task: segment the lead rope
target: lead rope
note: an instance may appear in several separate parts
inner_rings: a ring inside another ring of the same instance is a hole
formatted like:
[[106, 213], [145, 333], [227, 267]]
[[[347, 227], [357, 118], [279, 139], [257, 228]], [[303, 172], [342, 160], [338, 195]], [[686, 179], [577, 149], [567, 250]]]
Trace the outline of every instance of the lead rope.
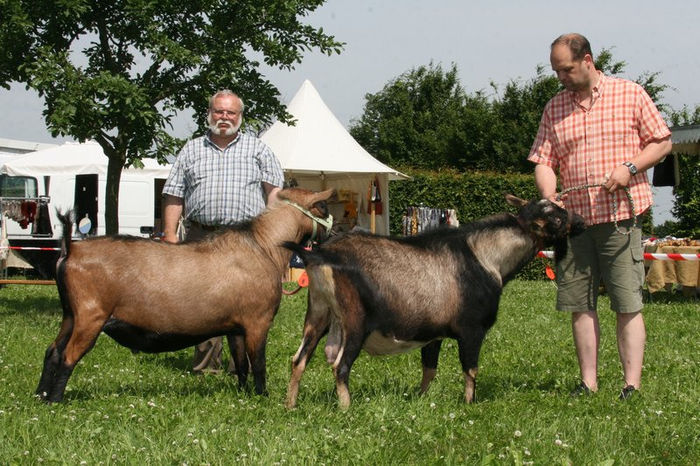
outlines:
[[[310, 211], [295, 203], [286, 199], [282, 199], [283, 202], [299, 210], [305, 215], [312, 219], [313, 223], [312, 234], [311, 238], [308, 242], [312, 242], [316, 238], [317, 232], [317, 225], [319, 224], [325, 227], [327, 237], [335, 233], [332, 232], [333, 220], [333, 216], [329, 213], [327, 217], [324, 219], [314, 216]], [[282, 293], [288, 296], [293, 295], [300, 291], [305, 286], [298, 282], [298, 286], [295, 289], [288, 291], [282, 288]], [[308, 285], [308, 278], [307, 283]]]
[[[623, 188], [627, 196], [629, 202], [633, 220], [632, 228], [625, 232], [621, 231], [618, 224], [617, 213], [617, 203], [615, 193], [609, 193], [612, 198], [612, 203], [615, 229], [619, 234], [630, 235], [636, 226], [637, 224], [637, 217], [634, 211], [634, 202], [629, 188], [628, 186]], [[557, 195], [556, 199], [560, 201], [563, 195], [572, 191], [598, 187], [603, 187], [605, 184], [587, 184], [582, 186], [571, 187], [564, 190]]]

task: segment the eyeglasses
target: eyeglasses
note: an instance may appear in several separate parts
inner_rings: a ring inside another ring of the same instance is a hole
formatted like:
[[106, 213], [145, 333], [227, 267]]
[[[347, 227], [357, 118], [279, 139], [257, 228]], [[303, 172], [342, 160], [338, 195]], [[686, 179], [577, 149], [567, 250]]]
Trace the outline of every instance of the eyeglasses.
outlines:
[[217, 116], [230, 116], [235, 117], [241, 112], [235, 111], [217, 109], [213, 109], [212, 108], [211, 113]]

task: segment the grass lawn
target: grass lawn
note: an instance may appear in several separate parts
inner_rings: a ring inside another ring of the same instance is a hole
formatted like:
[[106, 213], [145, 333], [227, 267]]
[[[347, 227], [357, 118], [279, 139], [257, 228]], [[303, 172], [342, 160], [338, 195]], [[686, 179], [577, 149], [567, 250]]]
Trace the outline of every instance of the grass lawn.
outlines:
[[393, 357], [371, 358], [364, 353], [354, 365], [349, 384], [354, 403], [346, 413], [338, 410], [332, 374], [320, 346], [302, 381], [297, 409], [288, 412], [284, 407], [291, 358], [299, 345], [305, 309], [305, 292], [284, 298], [268, 342], [268, 398], [239, 390], [234, 376], [194, 376], [189, 371], [192, 350], [155, 355], [132, 353], [104, 335], [77, 366], [68, 384], [65, 403], [48, 405], [33, 398], [46, 347], [56, 335], [62, 314], [55, 286], [6, 286], [0, 293], [0, 464], [435, 464], [700, 464], [700, 389], [698, 376], [700, 317], [698, 302], [661, 293], [645, 310], [648, 338], [641, 395], [625, 402], [616, 400], [623, 381], [615, 341], [614, 317], [604, 297], [600, 305], [602, 331], [598, 394], [587, 398], [571, 399], [568, 394], [579, 378], [568, 317], [553, 310], [555, 288], [551, 283], [516, 281], [506, 287], [499, 316], [482, 349], [475, 404], [462, 404], [463, 382], [454, 341], [444, 343], [437, 377], [426, 396], [418, 397], [415, 391], [421, 376], [419, 351]]

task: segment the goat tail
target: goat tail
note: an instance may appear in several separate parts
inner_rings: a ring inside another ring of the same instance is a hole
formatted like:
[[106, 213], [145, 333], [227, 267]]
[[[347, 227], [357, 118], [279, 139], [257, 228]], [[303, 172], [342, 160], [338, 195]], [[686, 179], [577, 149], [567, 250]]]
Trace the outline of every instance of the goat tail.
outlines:
[[58, 209], [56, 213], [62, 225], [63, 229], [61, 244], [61, 258], [65, 258], [69, 255], [72, 235], [73, 223], [73, 213], [72, 209], [66, 212], [65, 214], [58, 211]]
[[290, 250], [298, 255], [304, 263], [305, 267], [322, 264], [326, 262], [323, 258], [319, 252], [307, 249], [303, 246], [299, 244], [292, 242], [284, 242], [282, 246]]

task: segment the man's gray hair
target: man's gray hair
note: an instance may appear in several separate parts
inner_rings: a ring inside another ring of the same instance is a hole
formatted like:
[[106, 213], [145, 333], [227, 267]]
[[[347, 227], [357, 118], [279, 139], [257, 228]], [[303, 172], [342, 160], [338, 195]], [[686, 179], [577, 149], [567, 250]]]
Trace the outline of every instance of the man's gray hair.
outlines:
[[237, 94], [232, 91], [227, 89], [223, 89], [216, 92], [209, 100], [209, 104], [208, 108], [210, 112], [213, 107], [214, 100], [218, 97], [227, 96], [231, 96], [236, 98], [239, 100], [241, 108], [241, 113], [243, 113], [245, 108], [244, 101]]

